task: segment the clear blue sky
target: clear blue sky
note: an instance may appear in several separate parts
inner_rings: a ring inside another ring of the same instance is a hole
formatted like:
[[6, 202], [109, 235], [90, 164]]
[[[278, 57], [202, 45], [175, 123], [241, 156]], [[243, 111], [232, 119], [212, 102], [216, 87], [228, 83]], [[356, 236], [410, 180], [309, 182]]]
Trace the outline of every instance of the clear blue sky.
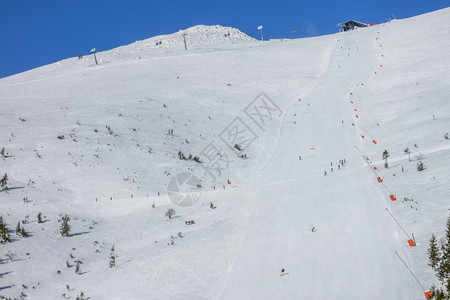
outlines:
[[[93, 46], [100, 51], [106, 50], [157, 35], [172, 33], [198, 24], [231, 26], [237, 28], [251, 36], [259, 38], [258, 26], [263, 24], [265, 38], [295, 38], [322, 35], [337, 32], [336, 23], [352, 19], [370, 23], [380, 23], [394, 17], [405, 18], [432, 11], [450, 6], [450, 0], [374, 0], [370, 1], [344, 0], [331, 0], [289, 1], [285, 0], [259, 1], [231, 0], [225, 1], [203, 0], [171, 0], [167, 1], [143, 0], [40, 0], [0, 0], [0, 78], [81, 54], [87, 54]], [[297, 33], [290, 33], [293, 28], [297, 29]]]

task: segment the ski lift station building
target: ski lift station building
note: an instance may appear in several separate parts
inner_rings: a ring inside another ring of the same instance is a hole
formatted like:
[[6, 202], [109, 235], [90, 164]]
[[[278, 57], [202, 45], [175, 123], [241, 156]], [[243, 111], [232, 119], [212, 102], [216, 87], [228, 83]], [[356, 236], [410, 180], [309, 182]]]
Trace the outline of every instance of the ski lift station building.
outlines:
[[373, 24], [366, 24], [358, 21], [352, 20], [350, 20], [345, 22], [337, 24], [337, 25], [340, 29], [341, 33], [343, 30], [344, 32], [347, 31], [353, 30], [359, 28], [369, 27], [369, 26]]

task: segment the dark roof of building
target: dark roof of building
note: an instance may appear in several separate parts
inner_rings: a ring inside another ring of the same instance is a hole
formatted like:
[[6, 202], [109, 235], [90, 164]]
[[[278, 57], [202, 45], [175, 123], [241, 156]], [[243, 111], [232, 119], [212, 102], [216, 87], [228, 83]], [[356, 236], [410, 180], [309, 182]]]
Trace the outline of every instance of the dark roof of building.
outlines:
[[347, 25], [347, 24], [351, 24], [355, 25], [359, 27], [367, 27], [369, 26], [365, 23], [363, 23], [358, 21], [352, 20], [351, 20], [341, 23], [338, 24], [338, 27], [343, 27]]

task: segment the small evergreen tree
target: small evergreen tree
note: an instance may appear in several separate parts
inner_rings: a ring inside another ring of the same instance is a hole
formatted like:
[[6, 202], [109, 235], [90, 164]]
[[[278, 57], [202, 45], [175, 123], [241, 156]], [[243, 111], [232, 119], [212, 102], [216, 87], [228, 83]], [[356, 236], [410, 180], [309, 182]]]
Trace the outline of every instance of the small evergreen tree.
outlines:
[[419, 172], [424, 170], [425, 168], [425, 167], [422, 161], [419, 161], [418, 165], [417, 163], [417, 169]]
[[429, 241], [430, 242], [430, 246], [427, 252], [428, 254], [429, 261], [428, 265], [434, 270], [436, 269], [438, 265], [439, 259], [440, 254], [436, 239], [435, 235], [433, 233]]
[[37, 221], [39, 224], [42, 223], [42, 215], [40, 211], [37, 216]]
[[390, 156], [387, 150], [384, 150], [383, 155], [382, 153], [382, 157], [385, 161], [385, 168], [388, 168], [388, 162], [387, 158]]
[[78, 275], [80, 275], [81, 272], [80, 261], [77, 260], [76, 263], [75, 273]]
[[85, 300], [84, 293], [81, 291], [80, 296], [79, 294], [76, 298], [76, 300]]
[[0, 243], [4, 244], [10, 242], [10, 237], [9, 230], [2, 216], [0, 216]]
[[25, 229], [25, 228], [22, 227], [21, 229], [21, 233], [20, 233], [22, 237], [28, 237], [29, 236]]
[[69, 223], [70, 221], [70, 217], [66, 215], [62, 217], [60, 221], [61, 221], [61, 223], [60, 232], [62, 236], [69, 236], [70, 234], [71, 227]]
[[19, 221], [16, 227], [16, 234], [19, 235], [21, 234], [21, 230], [20, 221]]
[[110, 268], [114, 268], [116, 263], [116, 256], [115, 252], [115, 248], [114, 244], [111, 248], [110, 256], [109, 265]]
[[1, 180], [0, 181], [0, 186], [2, 189], [0, 190], [7, 190], [8, 188], [7, 183], [8, 185], [8, 177], [6, 172], [5, 174]]

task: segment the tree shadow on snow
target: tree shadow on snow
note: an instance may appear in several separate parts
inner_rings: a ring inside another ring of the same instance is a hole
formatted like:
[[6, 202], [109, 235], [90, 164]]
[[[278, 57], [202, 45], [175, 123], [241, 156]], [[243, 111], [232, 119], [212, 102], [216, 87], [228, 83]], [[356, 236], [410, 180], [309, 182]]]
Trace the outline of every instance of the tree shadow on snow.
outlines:
[[9, 187], [6, 189], [0, 190], [0, 192], [4, 192], [3, 191], [7, 193], [9, 192], [7, 191], [12, 191], [17, 189], [21, 189], [25, 188], [25, 186], [21, 186], [19, 187]]
[[69, 237], [79, 236], [82, 235], [90, 233], [91, 232], [81, 232], [77, 233], [74, 233], [69, 235]]
[[5, 289], [11, 288], [15, 285], [8, 285], [10, 286], [6, 286], [0, 287], [0, 291], [4, 290]]
[[7, 275], [13, 272], [14, 271], [7, 271], [9, 272], [0, 273], [0, 278], [3, 278], [3, 276]]

